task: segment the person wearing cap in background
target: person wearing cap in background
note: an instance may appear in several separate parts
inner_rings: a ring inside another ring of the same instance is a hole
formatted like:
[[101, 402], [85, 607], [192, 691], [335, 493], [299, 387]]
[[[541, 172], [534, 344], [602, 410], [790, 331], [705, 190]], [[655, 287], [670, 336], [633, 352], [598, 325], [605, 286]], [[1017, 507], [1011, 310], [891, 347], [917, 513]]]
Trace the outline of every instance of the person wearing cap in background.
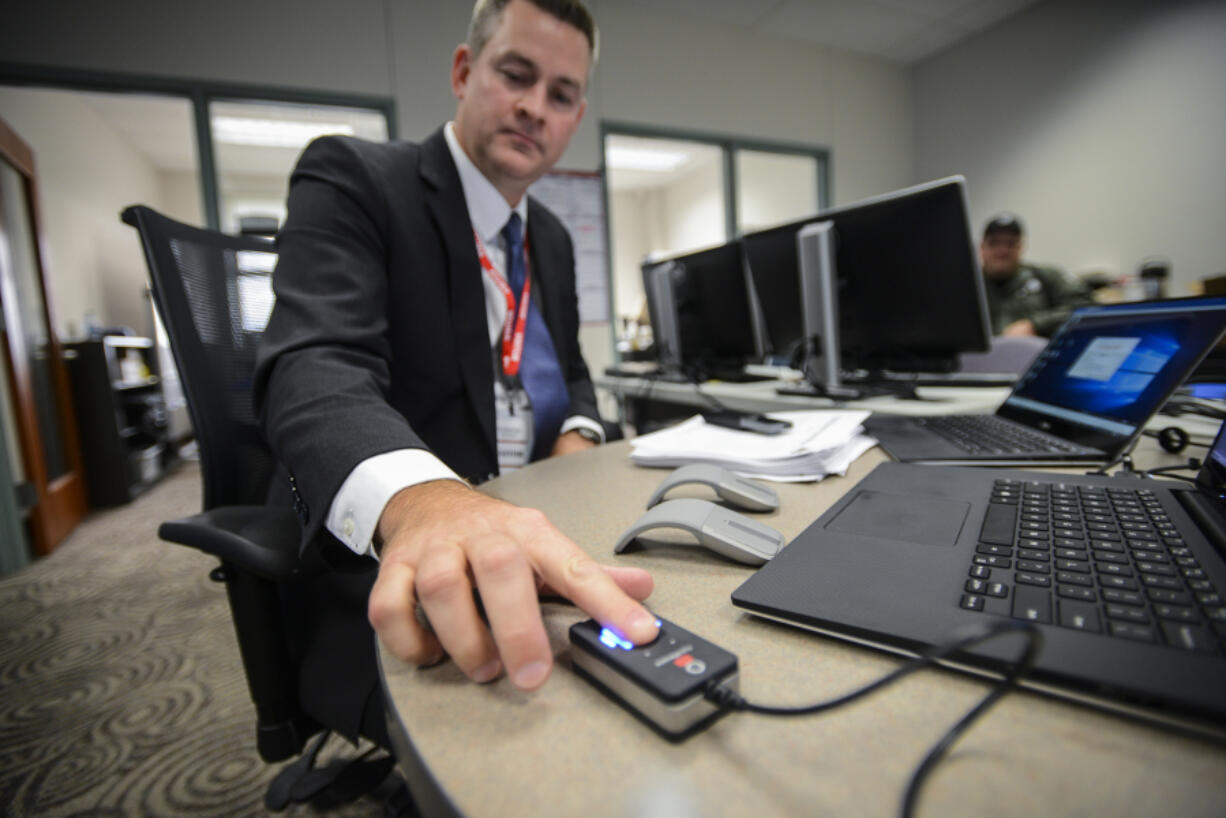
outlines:
[[1001, 213], [991, 219], [985, 226], [980, 249], [982, 270], [986, 280], [986, 296], [994, 335], [1035, 335], [1050, 337], [1075, 308], [1094, 303], [1088, 287], [1078, 279], [1052, 267], [1042, 267], [1021, 261], [1024, 245], [1024, 230], [1021, 220], [1013, 213]]

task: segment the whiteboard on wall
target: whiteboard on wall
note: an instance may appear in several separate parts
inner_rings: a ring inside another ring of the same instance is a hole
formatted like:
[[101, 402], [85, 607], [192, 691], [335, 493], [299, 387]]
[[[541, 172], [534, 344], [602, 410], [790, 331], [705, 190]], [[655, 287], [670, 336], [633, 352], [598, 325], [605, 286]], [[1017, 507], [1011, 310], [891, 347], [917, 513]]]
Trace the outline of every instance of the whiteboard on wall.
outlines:
[[604, 207], [605, 203], [603, 181], [599, 173], [574, 171], [556, 171], [547, 174], [530, 187], [529, 193], [547, 207], [559, 218], [569, 231], [574, 245], [580, 322], [585, 324], [608, 323], [610, 314], [610, 289], [607, 262]]

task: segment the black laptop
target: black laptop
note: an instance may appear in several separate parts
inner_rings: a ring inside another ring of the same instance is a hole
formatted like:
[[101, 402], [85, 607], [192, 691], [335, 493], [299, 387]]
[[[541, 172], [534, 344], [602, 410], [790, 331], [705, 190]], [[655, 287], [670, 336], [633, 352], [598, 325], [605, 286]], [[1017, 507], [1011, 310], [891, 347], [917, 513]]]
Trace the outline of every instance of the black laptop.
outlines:
[[[1148, 479], [890, 463], [880, 465], [732, 594], [733, 604], [759, 615], [894, 652], [909, 653], [944, 642], [960, 628], [988, 617], [1012, 617], [1038, 623], [1045, 645], [1025, 686], [1226, 739], [1226, 430], [1224, 426], [1193, 485]], [[1013, 635], [956, 657], [958, 669], [991, 674], [1018, 655], [1021, 637]]]
[[1091, 306], [1078, 309], [1044, 348], [995, 414], [921, 416], [873, 415], [865, 426], [891, 456], [903, 462], [981, 465], [1032, 465], [1110, 462], [1132, 445], [1146, 422], [1205, 356], [1226, 328], [1226, 296]]

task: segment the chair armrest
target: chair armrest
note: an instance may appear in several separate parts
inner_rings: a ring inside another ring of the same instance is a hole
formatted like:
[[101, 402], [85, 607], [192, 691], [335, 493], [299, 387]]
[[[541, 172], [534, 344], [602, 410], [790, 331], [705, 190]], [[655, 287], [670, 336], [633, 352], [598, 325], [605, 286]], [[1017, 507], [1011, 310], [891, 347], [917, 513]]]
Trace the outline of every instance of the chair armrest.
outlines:
[[276, 581], [315, 572], [308, 571], [299, 554], [301, 528], [293, 510], [285, 507], [245, 505], [217, 507], [183, 519], [163, 522], [157, 532], [163, 540], [192, 547], [217, 557], [257, 576]]

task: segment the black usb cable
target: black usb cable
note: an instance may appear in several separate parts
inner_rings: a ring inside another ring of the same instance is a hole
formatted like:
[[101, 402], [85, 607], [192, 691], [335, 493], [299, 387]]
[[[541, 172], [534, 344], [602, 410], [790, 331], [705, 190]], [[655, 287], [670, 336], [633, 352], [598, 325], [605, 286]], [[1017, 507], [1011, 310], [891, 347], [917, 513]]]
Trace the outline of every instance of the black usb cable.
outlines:
[[922, 786], [932, 770], [964, 731], [978, 718], [1009, 692], [1033, 669], [1042, 645], [1042, 634], [1033, 624], [1024, 621], [1004, 619], [982, 626], [977, 626], [960, 638], [931, 649], [877, 680], [833, 699], [808, 705], [792, 707], [778, 707], [750, 702], [725, 685], [715, 683], [705, 693], [705, 697], [723, 711], [739, 711], [771, 716], [799, 716], [823, 713], [854, 702], [894, 683], [917, 671], [935, 664], [953, 654], [1007, 633], [1022, 633], [1027, 637], [1026, 646], [1019, 658], [1010, 665], [1003, 677], [983, 699], [948, 730], [929, 751], [913, 772], [906, 789], [900, 811], [902, 818], [912, 818]]

